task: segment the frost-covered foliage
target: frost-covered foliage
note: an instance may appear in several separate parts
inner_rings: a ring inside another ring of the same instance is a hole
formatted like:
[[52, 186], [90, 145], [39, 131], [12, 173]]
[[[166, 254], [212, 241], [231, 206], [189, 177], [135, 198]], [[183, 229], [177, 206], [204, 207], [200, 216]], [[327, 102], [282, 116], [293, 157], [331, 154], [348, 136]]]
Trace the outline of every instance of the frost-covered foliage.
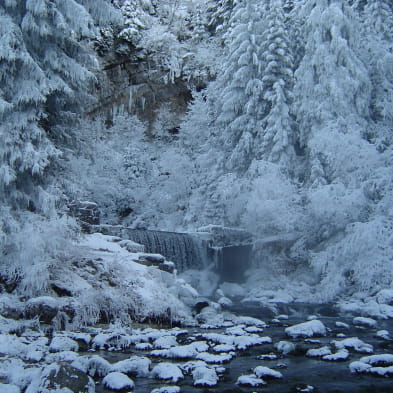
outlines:
[[67, 251], [65, 246], [61, 251], [61, 234], [68, 238], [69, 230], [66, 220], [56, 218], [56, 200], [61, 192], [53, 185], [60, 170], [62, 151], [67, 148], [74, 148], [78, 139], [76, 121], [82, 102], [87, 103], [91, 98], [87, 92], [95, 78], [92, 72], [96, 67], [94, 54], [88, 49], [87, 42], [95, 37], [97, 16], [89, 13], [88, 1], [15, 0], [2, 2], [0, 6], [0, 32], [2, 38], [0, 48], [0, 207], [1, 211], [0, 242], [1, 275], [19, 276], [23, 283], [20, 289], [30, 295], [45, 288], [46, 267]]
[[220, 137], [226, 153], [224, 166], [229, 170], [236, 171], [243, 171], [247, 169], [255, 155], [254, 139], [257, 134], [262, 132], [262, 126], [261, 121], [264, 115], [264, 109], [262, 97], [263, 91], [262, 75], [264, 70], [261, 50], [263, 43], [262, 38], [263, 28], [261, 7], [253, 2], [245, 2], [235, 7], [230, 21], [231, 27], [227, 35], [228, 46], [226, 60], [222, 65], [222, 70], [217, 80], [211, 87], [212, 95], [218, 94], [214, 99], [215, 110], [217, 114], [216, 123]]

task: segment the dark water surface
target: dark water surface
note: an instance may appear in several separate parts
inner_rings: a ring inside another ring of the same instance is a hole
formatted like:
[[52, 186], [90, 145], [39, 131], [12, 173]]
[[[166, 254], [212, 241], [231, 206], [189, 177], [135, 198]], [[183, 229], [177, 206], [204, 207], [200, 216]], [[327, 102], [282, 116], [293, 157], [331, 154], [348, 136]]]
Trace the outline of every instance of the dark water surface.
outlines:
[[[289, 306], [285, 306], [279, 311], [288, 315], [288, 320], [284, 320], [279, 324], [270, 322], [272, 318], [272, 311], [253, 305], [240, 304], [230, 310], [236, 314], [250, 316], [262, 319], [269, 325], [260, 335], [272, 337], [273, 343], [256, 346], [244, 351], [238, 351], [236, 357], [230, 362], [223, 365], [226, 369], [217, 386], [212, 388], [204, 388], [194, 387], [190, 376], [175, 384], [148, 378], [134, 378], [135, 386], [134, 393], [150, 393], [152, 389], [168, 385], [178, 385], [184, 393], [198, 392], [202, 393], [257, 392], [275, 392], [279, 393], [300, 392], [309, 384], [314, 388], [313, 392], [328, 393], [393, 393], [393, 377], [387, 378], [368, 375], [351, 374], [348, 364], [368, 354], [360, 354], [350, 349], [350, 359], [340, 362], [331, 362], [323, 361], [318, 358], [308, 358], [304, 355], [307, 349], [329, 345], [332, 340], [342, 340], [335, 335], [343, 333], [348, 337], [356, 337], [374, 346], [374, 354], [393, 353], [393, 342], [374, 337], [378, 330], [387, 330], [393, 336], [393, 320], [379, 320], [376, 328], [363, 328], [355, 327], [352, 322], [353, 316], [340, 315], [333, 306], [325, 306], [305, 304], [297, 304]], [[285, 334], [284, 330], [286, 326], [306, 321], [308, 315], [316, 315], [325, 325], [329, 330], [327, 337], [318, 338], [321, 344], [309, 343], [302, 339], [289, 339]], [[256, 366], [266, 366], [278, 370], [283, 374], [283, 378], [279, 380], [266, 380], [267, 385], [258, 388], [252, 387], [238, 387], [236, 383], [238, 376], [250, 374]], [[279, 356], [273, 345], [281, 340], [291, 341], [297, 344], [297, 353], [273, 360], [257, 360], [259, 355], [273, 352]], [[140, 356], [149, 356], [149, 352], [131, 350], [123, 353], [115, 352], [96, 352], [101, 356], [113, 363], [126, 358], [133, 354]], [[207, 330], [196, 328], [190, 328], [188, 334], [181, 337], [181, 341], [187, 342], [188, 338], [199, 333], [214, 332], [223, 332], [224, 329]], [[350, 328], [339, 328], [334, 325], [337, 320], [349, 324]], [[110, 392], [99, 384], [96, 389], [98, 393]], [[153, 365], [162, 361], [170, 361], [165, 359], [152, 358]], [[185, 363], [186, 359], [172, 362], [175, 363]]]

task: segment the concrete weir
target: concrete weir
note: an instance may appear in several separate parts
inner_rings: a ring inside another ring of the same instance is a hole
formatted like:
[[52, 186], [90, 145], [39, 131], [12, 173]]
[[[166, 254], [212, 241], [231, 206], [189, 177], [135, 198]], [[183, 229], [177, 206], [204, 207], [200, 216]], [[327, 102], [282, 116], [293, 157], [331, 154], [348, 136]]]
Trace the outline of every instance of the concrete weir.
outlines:
[[95, 231], [110, 235], [122, 237], [144, 245], [145, 252], [161, 254], [168, 260], [174, 262], [179, 272], [190, 269], [202, 269], [212, 265], [220, 276], [222, 281], [237, 282], [243, 282], [245, 270], [250, 267], [253, 244], [252, 235], [243, 230], [212, 225], [201, 228], [195, 232], [171, 232], [151, 230], [142, 230], [129, 228], [121, 226], [100, 225], [93, 227]]

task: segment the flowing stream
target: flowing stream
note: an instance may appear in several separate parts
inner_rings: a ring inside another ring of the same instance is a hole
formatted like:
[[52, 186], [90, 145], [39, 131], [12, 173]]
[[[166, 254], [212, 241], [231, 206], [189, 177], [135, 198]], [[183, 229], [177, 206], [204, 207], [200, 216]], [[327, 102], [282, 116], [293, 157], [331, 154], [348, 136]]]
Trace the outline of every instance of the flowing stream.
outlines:
[[[319, 358], [309, 358], [304, 355], [307, 349], [331, 345], [331, 340], [343, 340], [336, 335], [344, 335], [348, 337], [357, 337], [374, 347], [374, 354], [393, 353], [393, 340], [384, 340], [375, 336], [377, 330], [385, 329], [393, 334], [393, 320], [379, 320], [377, 328], [365, 328], [357, 327], [352, 323], [353, 316], [340, 315], [334, 307], [329, 305], [325, 306], [306, 304], [298, 304], [290, 305], [280, 311], [288, 315], [288, 319], [280, 322], [271, 322], [273, 315], [268, 309], [263, 309], [258, 306], [240, 304], [235, 306], [230, 310], [234, 313], [258, 318], [264, 320], [268, 325], [259, 335], [272, 337], [272, 343], [255, 346], [243, 351], [237, 351], [236, 356], [228, 363], [224, 363], [225, 371], [221, 376], [216, 387], [194, 387], [192, 377], [187, 376], [176, 384], [172, 383], [167, 384], [162, 381], [150, 378], [134, 378], [135, 386], [134, 393], [150, 393], [153, 389], [169, 385], [179, 385], [183, 393], [200, 392], [228, 393], [233, 392], [273, 392], [280, 393], [299, 392], [344, 393], [356, 392], [363, 393], [393, 393], [393, 376], [386, 378], [362, 374], [351, 374], [348, 364], [366, 355], [350, 350], [350, 359], [343, 361], [324, 361]], [[327, 337], [316, 338], [319, 342], [309, 342], [303, 339], [291, 339], [286, 336], [284, 331], [285, 327], [306, 321], [309, 315], [316, 315], [328, 329]], [[260, 387], [241, 387], [236, 385], [237, 378], [242, 375], [251, 374], [255, 366], [266, 366], [282, 373], [283, 379], [266, 380], [267, 385]], [[186, 363], [187, 359], [171, 360], [151, 357], [148, 351], [135, 351], [131, 349], [123, 352], [97, 352], [112, 363], [128, 358], [132, 355], [146, 356], [151, 358], [154, 366], [157, 362], [170, 361], [176, 364]], [[179, 344], [191, 342], [197, 338], [199, 333], [224, 332], [224, 328], [207, 330], [198, 327], [188, 329], [187, 333], [177, 337]], [[282, 340], [294, 342], [297, 346], [297, 352], [282, 357], [275, 348], [274, 344]], [[279, 356], [273, 360], [258, 360], [259, 355], [273, 353]], [[97, 387], [97, 393], [109, 393], [100, 383]], [[348, 324], [349, 328], [337, 327], [335, 322], [343, 322]]]

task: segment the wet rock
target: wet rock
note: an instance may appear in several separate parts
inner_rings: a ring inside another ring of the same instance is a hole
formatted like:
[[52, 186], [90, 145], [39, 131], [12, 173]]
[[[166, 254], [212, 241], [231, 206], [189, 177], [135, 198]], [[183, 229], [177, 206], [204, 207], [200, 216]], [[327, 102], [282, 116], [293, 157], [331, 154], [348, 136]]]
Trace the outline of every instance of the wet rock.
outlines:
[[89, 231], [91, 225], [99, 225], [100, 221], [100, 212], [96, 203], [87, 201], [74, 201], [69, 205], [69, 209], [70, 215], [76, 218], [80, 222], [82, 229]]
[[59, 310], [59, 303], [53, 298], [44, 296], [46, 297], [40, 297], [31, 299], [27, 301], [24, 311], [25, 317], [31, 319], [38, 316], [40, 322], [50, 324], [55, 316], [56, 316]]
[[95, 385], [93, 380], [88, 376], [79, 370], [69, 365], [53, 364], [44, 368], [41, 375], [41, 381], [37, 391], [59, 391], [62, 389], [66, 390], [67, 387], [71, 392], [86, 393], [95, 393]]

